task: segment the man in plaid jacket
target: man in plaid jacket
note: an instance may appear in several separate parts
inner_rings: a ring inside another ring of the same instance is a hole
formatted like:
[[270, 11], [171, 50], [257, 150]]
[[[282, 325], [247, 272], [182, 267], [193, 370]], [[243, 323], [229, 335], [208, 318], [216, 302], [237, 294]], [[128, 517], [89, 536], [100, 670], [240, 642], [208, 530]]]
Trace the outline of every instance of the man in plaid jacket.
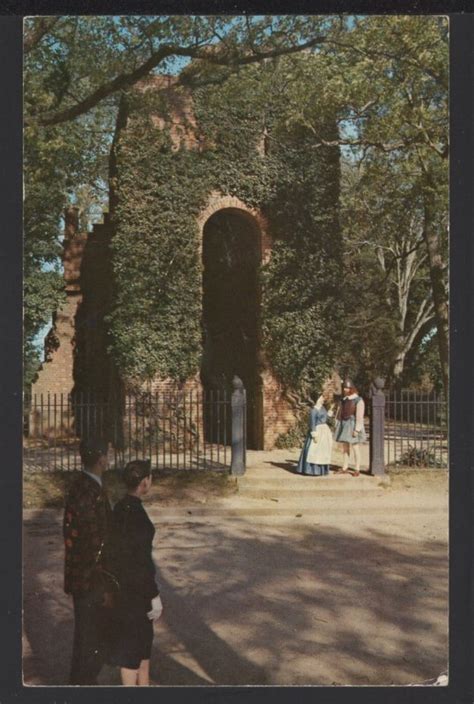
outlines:
[[111, 520], [111, 508], [107, 494], [102, 486], [102, 473], [107, 467], [107, 443], [97, 439], [90, 439], [81, 443], [80, 450], [84, 468], [73, 482], [66, 496], [63, 526], [65, 549], [64, 591], [72, 596], [74, 605], [74, 636], [70, 684], [97, 684], [97, 677], [104, 661], [104, 648], [108, 616], [107, 603], [109, 596], [104, 577], [104, 557]]

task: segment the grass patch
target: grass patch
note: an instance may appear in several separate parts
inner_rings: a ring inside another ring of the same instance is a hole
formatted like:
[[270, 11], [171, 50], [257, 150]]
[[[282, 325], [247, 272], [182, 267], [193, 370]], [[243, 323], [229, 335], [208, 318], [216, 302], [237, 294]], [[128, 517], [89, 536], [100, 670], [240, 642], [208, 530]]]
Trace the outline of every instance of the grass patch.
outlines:
[[393, 466], [387, 466], [387, 472], [391, 481], [392, 488], [420, 488], [428, 486], [432, 487], [439, 486], [444, 486], [448, 489], [448, 473], [447, 469], [433, 468], [420, 468]]
[[[145, 498], [146, 504], [160, 503], [162, 505], [173, 505], [195, 503], [203, 503], [210, 499], [222, 497], [235, 493], [237, 489], [236, 480], [226, 472], [206, 470], [176, 470], [165, 469], [153, 471], [154, 480], [150, 492]], [[64, 504], [64, 496], [70, 483], [78, 472], [31, 472], [25, 473], [23, 481], [23, 508], [62, 508]], [[125, 488], [119, 470], [109, 470], [104, 474], [103, 481], [113, 505], [125, 494]]]

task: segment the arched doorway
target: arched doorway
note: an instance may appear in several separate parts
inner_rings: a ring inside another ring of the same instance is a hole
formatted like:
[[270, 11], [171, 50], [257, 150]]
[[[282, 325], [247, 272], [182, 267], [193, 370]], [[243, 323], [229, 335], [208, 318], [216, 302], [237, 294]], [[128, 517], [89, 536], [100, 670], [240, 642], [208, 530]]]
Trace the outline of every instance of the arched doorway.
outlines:
[[[203, 226], [202, 258], [203, 262], [203, 356], [201, 372], [201, 381], [206, 392], [225, 391], [230, 395], [232, 391], [232, 380], [235, 374], [241, 378], [247, 391], [247, 448], [252, 449], [263, 449], [263, 394], [258, 362], [260, 339], [260, 294], [258, 280], [258, 271], [261, 259], [261, 235], [257, 222], [249, 213], [235, 208], [224, 208], [212, 214]], [[211, 419], [205, 417], [205, 431], [208, 440], [214, 441]], [[230, 441], [230, 414], [226, 414], [227, 437]]]

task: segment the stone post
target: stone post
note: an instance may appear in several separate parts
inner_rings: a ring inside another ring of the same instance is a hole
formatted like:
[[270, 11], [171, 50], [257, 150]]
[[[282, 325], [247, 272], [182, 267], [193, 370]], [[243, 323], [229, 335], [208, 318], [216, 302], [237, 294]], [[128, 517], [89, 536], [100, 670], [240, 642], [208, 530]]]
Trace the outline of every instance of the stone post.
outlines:
[[376, 476], [385, 475], [384, 444], [385, 396], [383, 391], [385, 379], [379, 377], [374, 380], [371, 389], [371, 404], [370, 427], [370, 474]]
[[242, 380], [238, 376], [234, 376], [233, 383], [234, 390], [231, 398], [232, 420], [232, 452], [230, 474], [237, 476], [245, 474], [246, 461], [245, 444], [245, 427], [246, 395]]

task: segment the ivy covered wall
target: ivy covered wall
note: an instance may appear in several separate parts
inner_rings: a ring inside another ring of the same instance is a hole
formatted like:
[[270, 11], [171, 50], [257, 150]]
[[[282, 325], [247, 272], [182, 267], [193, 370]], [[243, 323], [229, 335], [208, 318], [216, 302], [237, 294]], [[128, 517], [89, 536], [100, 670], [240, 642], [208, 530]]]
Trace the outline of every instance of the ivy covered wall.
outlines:
[[[237, 197], [247, 205], [260, 211], [266, 219], [273, 242], [272, 255], [259, 272], [261, 291], [261, 340], [263, 364], [295, 395], [303, 399], [314, 394], [331, 369], [341, 335], [339, 289], [341, 282], [342, 246], [338, 220], [339, 180], [339, 153], [337, 147], [315, 145], [312, 134], [289, 127], [285, 92], [291, 58], [280, 62], [247, 68], [216, 85], [203, 87], [136, 90], [124, 98], [113, 151], [111, 174], [111, 207], [114, 304], [107, 318], [112, 356], [122, 378], [144, 380], [156, 378], [188, 379], [200, 370], [202, 350], [202, 268], [198, 219], [213, 191]], [[328, 141], [336, 134], [336, 122], [321, 111], [320, 134]]]

